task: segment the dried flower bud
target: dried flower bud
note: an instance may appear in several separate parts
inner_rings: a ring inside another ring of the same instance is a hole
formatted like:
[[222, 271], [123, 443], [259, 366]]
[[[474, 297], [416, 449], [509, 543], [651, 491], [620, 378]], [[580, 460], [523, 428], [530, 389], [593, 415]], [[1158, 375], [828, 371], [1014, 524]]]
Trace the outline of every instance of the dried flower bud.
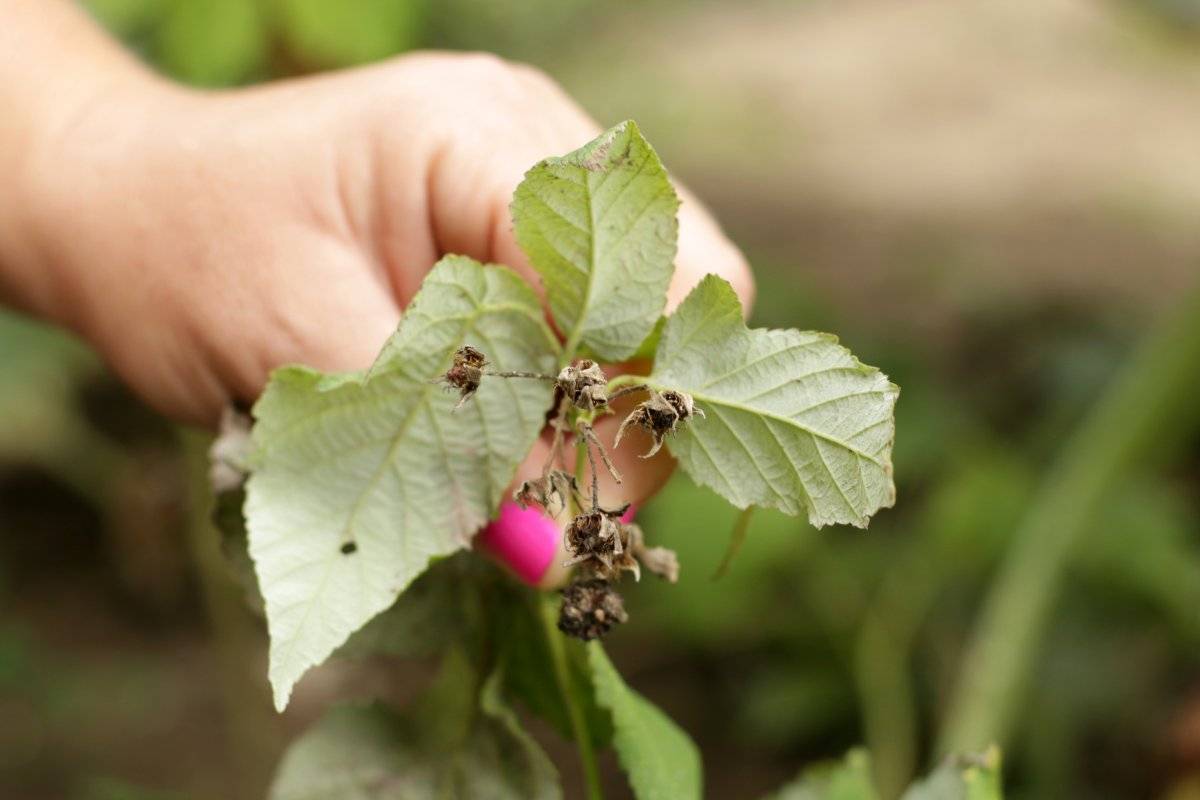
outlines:
[[643, 566], [648, 570], [672, 583], [677, 582], [679, 571], [678, 559], [674, 551], [660, 547], [649, 548], [645, 546], [643, 530], [636, 523], [622, 524], [622, 539], [625, 552], [616, 563], [617, 568], [633, 572], [636, 579], [640, 580], [640, 567]]
[[523, 482], [512, 498], [524, 508], [531, 504], [540, 505], [550, 517], [556, 517], [566, 508], [570, 495], [578, 493], [578, 486], [575, 477], [561, 470], [552, 470], [541, 478]]
[[586, 641], [598, 638], [607, 633], [614, 625], [626, 622], [628, 618], [621, 596], [603, 579], [594, 578], [574, 582], [562, 590], [562, 601], [558, 624], [559, 630], [566, 634]]
[[607, 380], [600, 367], [596, 362], [586, 359], [564, 368], [557, 377], [556, 384], [578, 409], [589, 411], [603, 409], [608, 405]]
[[613, 569], [615, 557], [621, 555], [624, 550], [621, 534], [621, 525], [618, 520], [622, 513], [600, 509], [594, 509], [580, 514], [573, 519], [567, 528], [565, 534], [566, 547], [572, 558], [565, 565], [569, 566], [586, 561], [594, 561], [596, 568], [610, 573]]
[[455, 407], [456, 411], [470, 399], [479, 388], [483, 374], [483, 370], [487, 363], [486, 357], [480, 350], [465, 344], [455, 352], [452, 365], [444, 375], [442, 379], [447, 386], [459, 390], [461, 398]]
[[652, 448], [641, 458], [648, 458], [656, 454], [661, 447], [666, 436], [675, 432], [679, 426], [694, 416], [704, 417], [703, 411], [695, 406], [692, 397], [686, 393], [670, 390], [659, 393], [651, 388], [649, 398], [635, 407], [622, 423], [617, 433], [613, 447], [618, 447], [628, 427], [632, 425], [643, 428], [651, 434], [653, 441]]
[[646, 569], [672, 583], [677, 583], [679, 572], [679, 564], [676, 552], [662, 547], [642, 548], [637, 556]]
[[678, 413], [678, 424], [682, 424], [694, 416], [704, 417], [703, 411], [697, 408], [691, 395], [674, 390], [667, 390], [661, 393], [661, 397]]

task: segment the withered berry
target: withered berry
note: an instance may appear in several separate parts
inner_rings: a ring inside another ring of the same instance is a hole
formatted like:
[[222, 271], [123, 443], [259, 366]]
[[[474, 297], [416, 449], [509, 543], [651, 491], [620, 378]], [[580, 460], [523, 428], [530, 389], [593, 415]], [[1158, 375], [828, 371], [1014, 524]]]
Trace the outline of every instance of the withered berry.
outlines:
[[619, 519], [623, 511], [608, 511], [597, 508], [580, 514], [573, 519], [565, 531], [565, 543], [572, 558], [567, 562], [568, 566], [587, 561], [594, 561], [596, 568], [610, 573], [613, 569], [615, 557], [621, 555], [624, 550]]
[[600, 367], [596, 362], [584, 359], [575, 364], [563, 368], [556, 380], [556, 384], [571, 401], [575, 407], [585, 411], [591, 411], [606, 408], [608, 403], [607, 380]]
[[448, 386], [460, 391], [460, 399], [454, 410], [461, 408], [479, 388], [483, 374], [483, 370], [487, 363], [486, 357], [480, 350], [465, 344], [455, 352], [451, 368], [443, 376], [443, 381]]
[[575, 477], [562, 470], [552, 470], [539, 479], [525, 481], [514, 493], [513, 498], [523, 509], [532, 504], [540, 505], [550, 517], [556, 517], [565, 509], [572, 494], [578, 495], [578, 485]]
[[617, 433], [614, 446], [618, 446], [628, 427], [632, 425], [643, 428], [651, 434], [653, 442], [651, 449], [641, 457], [648, 458], [656, 454], [661, 447], [666, 436], [675, 432], [679, 426], [694, 416], [704, 417], [703, 411], [695, 406], [693, 398], [686, 393], [670, 390], [660, 393], [650, 388], [650, 397], [635, 407], [622, 423]]
[[562, 601], [558, 623], [559, 630], [566, 634], [586, 641], [598, 638], [607, 633], [614, 625], [626, 622], [628, 618], [621, 596], [603, 579], [593, 578], [574, 582], [562, 590]]

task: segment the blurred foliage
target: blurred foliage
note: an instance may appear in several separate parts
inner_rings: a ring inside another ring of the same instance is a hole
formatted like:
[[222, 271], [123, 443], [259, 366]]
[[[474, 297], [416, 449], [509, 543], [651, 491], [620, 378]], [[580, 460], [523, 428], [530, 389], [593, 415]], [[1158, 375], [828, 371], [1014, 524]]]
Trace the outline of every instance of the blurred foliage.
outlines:
[[554, 44], [555, 36], [587, 24], [587, 16], [596, 0], [524, 0], [518, 3], [477, 0], [267, 0], [81, 0], [96, 18], [166, 74], [196, 86], [231, 86], [271, 77], [370, 63], [418, 47], [485, 49], [512, 57], [535, 58]]

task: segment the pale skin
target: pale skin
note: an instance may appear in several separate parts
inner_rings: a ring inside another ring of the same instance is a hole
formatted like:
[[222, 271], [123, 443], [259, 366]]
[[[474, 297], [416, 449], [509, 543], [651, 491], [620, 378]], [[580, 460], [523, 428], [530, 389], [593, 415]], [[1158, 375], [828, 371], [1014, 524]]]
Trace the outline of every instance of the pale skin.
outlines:
[[[229, 91], [197, 92], [154, 76], [65, 0], [0, 0], [0, 274], [0, 301], [70, 329], [92, 345], [147, 404], [176, 420], [213, 427], [227, 403], [253, 403], [276, 366], [295, 362], [335, 371], [368, 367], [434, 261], [447, 252], [512, 266], [538, 287], [539, 283], [514, 241], [507, 203], [524, 170], [543, 157], [572, 151], [601, 130], [550, 78], [535, 69], [483, 54], [413, 53], [365, 68]], [[745, 260], [698, 201], [681, 189], [679, 255], [667, 305], [674, 307], [707, 272], [729, 279], [747, 306], [754, 289]], [[625, 482], [603, 488], [606, 502], [642, 501], [661, 486], [670, 469], [669, 459], [638, 460], [645, 443], [634, 440], [616, 455]], [[536, 473], [545, 457], [544, 445], [535, 450], [520, 475]], [[610, 443], [617, 419], [608, 416], [597, 428], [602, 439]]]

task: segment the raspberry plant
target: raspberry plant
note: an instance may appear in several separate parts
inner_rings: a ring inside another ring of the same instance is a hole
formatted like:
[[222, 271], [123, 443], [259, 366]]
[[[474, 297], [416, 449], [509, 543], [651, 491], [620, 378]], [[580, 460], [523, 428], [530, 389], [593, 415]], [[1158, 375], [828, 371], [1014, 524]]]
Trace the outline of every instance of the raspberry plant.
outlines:
[[[767, 506], [823, 524], [866, 526], [872, 514], [894, 501], [891, 460], [897, 387], [824, 333], [747, 329], [738, 300], [728, 283], [710, 274], [668, 317], [662, 317], [675, 259], [679, 200], [659, 159], [633, 122], [622, 123], [573, 153], [534, 165], [517, 189], [511, 206], [517, 239], [543, 283], [551, 321], [533, 289], [507, 268], [449, 254], [435, 265], [372, 367], [364, 373], [323, 374], [299, 365], [278, 369], [256, 407], [247, 455], [244, 512], [249, 552], [270, 635], [269, 675], [277, 709], [286, 707], [295, 682], [336, 651], [442, 656], [439, 676], [416, 704], [400, 713], [378, 706], [337, 709], [292, 748], [277, 778], [274, 798], [441, 796], [559, 797], [556, 769], [522, 728], [509, 703], [516, 699], [577, 743], [590, 796], [599, 794], [594, 752], [611, 742], [639, 798], [692, 798], [702, 791], [698, 753], [682, 730], [624, 683], [596, 641], [629, 615], [616, 586], [626, 573], [652, 572], [674, 582], [681, 565], [600, 494], [599, 469], [621, 480], [608, 454], [635, 428], [649, 433], [651, 458], [665, 445], [685, 472], [738, 507]], [[561, 519], [575, 577], [556, 599], [521, 586], [465, 550], [509, 490], [515, 471], [549, 421], [551, 450], [541, 475], [517, 487], [514, 497]], [[614, 442], [604, 443], [593, 425], [620, 400], [627, 408]], [[609, 377], [602, 367], [636, 356], [653, 363], [647, 374]]]

